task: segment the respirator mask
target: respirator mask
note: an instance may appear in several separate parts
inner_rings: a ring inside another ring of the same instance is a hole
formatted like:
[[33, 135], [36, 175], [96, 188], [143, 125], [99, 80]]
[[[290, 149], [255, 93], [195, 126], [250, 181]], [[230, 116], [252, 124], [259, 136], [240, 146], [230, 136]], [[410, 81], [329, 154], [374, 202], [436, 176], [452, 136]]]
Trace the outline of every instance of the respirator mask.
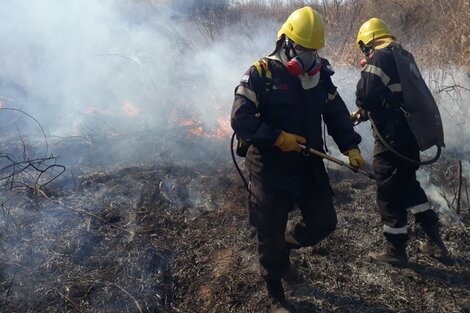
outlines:
[[316, 50], [308, 49], [296, 44], [286, 37], [284, 44], [284, 51], [289, 60], [286, 65], [287, 69], [292, 75], [297, 76], [304, 74], [309, 76], [313, 76], [318, 73], [321, 69], [321, 60], [318, 55]]
[[367, 64], [367, 60], [371, 58], [373, 58], [372, 57], [374, 53], [374, 49], [372, 47], [368, 46], [366, 46], [362, 41], [358, 41], [360, 42], [358, 43], [361, 50], [365, 56], [367, 58], [359, 60], [359, 64], [361, 68], [365, 66]]

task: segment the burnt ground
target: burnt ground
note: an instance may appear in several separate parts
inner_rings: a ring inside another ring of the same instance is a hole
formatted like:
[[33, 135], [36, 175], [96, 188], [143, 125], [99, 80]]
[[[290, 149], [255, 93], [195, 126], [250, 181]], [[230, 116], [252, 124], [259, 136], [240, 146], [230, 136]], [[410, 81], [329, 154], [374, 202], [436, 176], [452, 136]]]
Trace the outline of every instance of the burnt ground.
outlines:
[[[240, 179], [227, 158], [187, 163], [161, 159], [152, 165], [141, 164], [88, 167], [82, 164], [82, 170], [72, 175], [62, 176], [41, 190], [27, 187], [3, 190], [0, 220], [0, 312], [267, 312], [268, 305], [263, 283], [258, 273], [255, 238], [247, 220], [246, 207], [247, 196]], [[369, 251], [380, 248], [382, 244], [381, 225], [374, 204], [374, 185], [368, 179], [343, 169], [329, 168], [339, 220], [337, 229], [330, 237], [315, 247], [294, 251], [292, 260], [299, 267], [300, 277], [298, 282], [287, 287], [287, 295], [299, 312], [470, 312], [470, 270], [469, 204], [463, 192], [460, 218], [454, 211], [453, 194], [456, 159], [442, 158], [438, 163], [429, 167], [432, 183], [446, 194], [451, 208], [441, 212], [444, 240], [457, 260], [457, 266], [447, 267], [417, 251], [418, 241], [424, 238], [419, 229], [411, 228], [412, 236], [408, 250], [411, 260], [410, 268], [400, 269], [371, 262], [366, 256]]]

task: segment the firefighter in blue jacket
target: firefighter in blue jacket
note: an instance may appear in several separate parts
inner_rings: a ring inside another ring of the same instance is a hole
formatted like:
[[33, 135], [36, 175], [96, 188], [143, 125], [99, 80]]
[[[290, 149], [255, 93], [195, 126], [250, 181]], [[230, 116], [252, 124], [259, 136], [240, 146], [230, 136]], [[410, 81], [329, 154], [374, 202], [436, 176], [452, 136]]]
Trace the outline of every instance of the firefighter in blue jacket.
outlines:
[[[259, 262], [262, 276], [266, 283], [268, 294], [272, 301], [272, 312], [289, 312], [289, 306], [285, 299], [281, 280], [290, 269], [289, 250], [314, 245], [329, 235], [336, 227], [337, 219], [332, 200], [332, 192], [322, 159], [306, 154], [298, 144], [323, 151], [322, 128], [322, 119], [341, 152], [348, 156], [351, 166], [363, 168], [364, 161], [358, 148], [361, 138], [354, 130], [346, 107], [331, 80], [334, 71], [327, 60], [318, 56], [317, 50], [324, 46], [324, 28], [321, 16], [310, 7], [304, 7], [293, 12], [279, 30], [274, 52], [252, 65], [242, 78], [236, 89], [231, 118], [231, 124], [239, 139], [249, 143], [246, 159], [250, 180], [249, 218], [257, 233]], [[288, 222], [288, 214], [296, 205], [300, 208], [302, 219]]]
[[[406, 243], [408, 239], [407, 220], [408, 212], [414, 215], [416, 221], [422, 228], [428, 240], [420, 246], [421, 250], [446, 264], [453, 264], [453, 260], [450, 256], [439, 234], [438, 217], [429, 205], [427, 197], [416, 178], [416, 172], [420, 164], [420, 147], [417, 142], [426, 142], [426, 136], [443, 147], [443, 138], [442, 125], [437, 107], [418, 70], [412, 55], [400, 46], [385, 23], [377, 18], [372, 18], [363, 24], [358, 32], [356, 44], [364, 52], [366, 58], [356, 90], [356, 103], [359, 109], [352, 117], [358, 122], [371, 118], [375, 140], [373, 167], [377, 180], [377, 205], [380, 213], [387, 245], [385, 251], [368, 254], [372, 259], [398, 266], [405, 266], [407, 262]], [[423, 109], [416, 105], [419, 101], [433, 109], [432, 114], [420, 114], [420, 123], [412, 125], [413, 112]], [[423, 100], [421, 95], [428, 95]], [[411, 88], [422, 88], [415, 91]], [[404, 94], [410, 95], [405, 99]], [[414, 110], [409, 109], [414, 105]]]

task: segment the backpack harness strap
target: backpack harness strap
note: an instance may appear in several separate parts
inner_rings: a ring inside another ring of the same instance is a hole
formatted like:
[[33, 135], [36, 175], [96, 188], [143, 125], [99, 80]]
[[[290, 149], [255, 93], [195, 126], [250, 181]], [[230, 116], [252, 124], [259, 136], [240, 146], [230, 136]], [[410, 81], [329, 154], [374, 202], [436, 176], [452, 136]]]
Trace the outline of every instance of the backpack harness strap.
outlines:
[[272, 87], [272, 73], [270, 69], [269, 68], [268, 60], [270, 60], [266, 57], [265, 57], [260, 60], [254, 63], [254, 65], [257, 70], [259, 75], [264, 82], [264, 94], [268, 94], [271, 91]]
[[267, 97], [270, 92], [271, 92], [273, 85], [272, 73], [270, 69], [269, 68], [269, 58], [265, 57], [258, 61], [257, 61], [253, 64], [258, 72], [259, 77], [263, 80], [263, 91], [260, 96], [260, 100]]

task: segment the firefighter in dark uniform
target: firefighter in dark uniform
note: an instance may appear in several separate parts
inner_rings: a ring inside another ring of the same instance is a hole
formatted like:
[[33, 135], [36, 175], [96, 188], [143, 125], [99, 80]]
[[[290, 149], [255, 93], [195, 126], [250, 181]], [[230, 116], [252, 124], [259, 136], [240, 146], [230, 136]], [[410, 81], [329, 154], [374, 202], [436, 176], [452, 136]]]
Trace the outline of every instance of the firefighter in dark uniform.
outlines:
[[[357, 85], [356, 96], [356, 103], [359, 109], [352, 117], [358, 122], [366, 120], [369, 116], [375, 125], [374, 132], [375, 141], [373, 167], [374, 172], [377, 178], [377, 204], [383, 224], [383, 230], [387, 244], [386, 251], [368, 254], [372, 259], [398, 266], [403, 266], [407, 264], [406, 243], [408, 239], [407, 220], [408, 212], [414, 215], [416, 223], [420, 225], [427, 236], [427, 242], [421, 245], [421, 250], [445, 263], [453, 263], [439, 234], [438, 217], [429, 205], [427, 197], [416, 178], [416, 172], [419, 167], [419, 149], [417, 141], [405, 118], [406, 111], [403, 105], [404, 101], [400, 76], [392, 49], [403, 49], [398, 44], [386, 24], [378, 18], [373, 18], [362, 25], [358, 33], [356, 43], [366, 56], [365, 64], [361, 72], [361, 77]], [[417, 161], [412, 163], [390, 150], [386, 144], [406, 158]]]
[[[249, 68], [236, 88], [231, 117], [231, 124], [239, 139], [250, 143], [246, 157], [246, 164], [250, 177], [249, 216], [250, 222], [256, 229], [260, 267], [272, 304], [272, 312], [291, 312], [285, 298], [281, 280], [290, 269], [289, 253], [290, 249], [313, 246], [334, 231], [337, 223], [337, 217], [332, 201], [332, 192], [322, 159], [304, 153], [299, 144], [323, 151], [322, 128], [322, 119], [341, 152], [348, 156], [351, 165], [363, 168], [364, 161], [358, 148], [361, 138], [354, 130], [346, 107], [331, 80], [332, 68], [328, 61], [318, 56], [317, 50], [324, 46], [324, 28], [321, 16], [310, 7], [304, 7], [293, 12], [279, 30], [275, 51]], [[296, 205], [300, 208], [302, 219], [288, 222], [288, 214]]]

